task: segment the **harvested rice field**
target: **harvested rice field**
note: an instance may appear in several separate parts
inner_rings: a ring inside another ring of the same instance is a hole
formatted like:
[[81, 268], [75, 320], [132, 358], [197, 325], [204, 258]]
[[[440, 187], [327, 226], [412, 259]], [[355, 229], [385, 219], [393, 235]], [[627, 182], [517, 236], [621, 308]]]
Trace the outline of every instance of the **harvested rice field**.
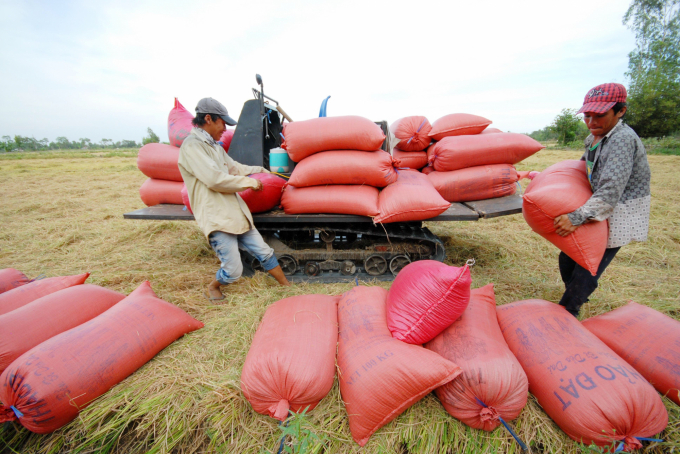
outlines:
[[[147, 364], [83, 410], [75, 421], [49, 435], [33, 434], [13, 422], [0, 426], [0, 453], [278, 453], [282, 429], [273, 419], [254, 412], [240, 390], [240, 373], [255, 331], [268, 305], [285, 297], [310, 293], [341, 294], [355, 284], [297, 284], [285, 289], [263, 273], [224, 288], [227, 298], [219, 304], [210, 303], [202, 294], [220, 264], [194, 222], [124, 220], [121, 214], [143, 207], [137, 191], [146, 178], [137, 170], [135, 152], [108, 154], [101, 153], [33, 154], [22, 156], [0, 153], [0, 178], [4, 195], [0, 208], [0, 268], [17, 268], [30, 277], [93, 273], [87, 282], [128, 294], [147, 279], [157, 294], [205, 323], [205, 327], [176, 341]], [[312, 442], [304, 453], [519, 453], [519, 446], [502, 426], [490, 433], [471, 429], [447, 414], [435, 395], [431, 393], [377, 432], [363, 449], [352, 440], [337, 382], [317, 408], [298, 420], [300, 435], [285, 438], [285, 448], [298, 453], [304, 439]], [[606, 312], [633, 300], [680, 320], [680, 178], [680, 156], [649, 156], [652, 173], [652, 208], [649, 241], [623, 247], [602, 278], [599, 288], [582, 310], [582, 319]], [[428, 227], [446, 243], [447, 263], [461, 267], [471, 257], [477, 262], [472, 269], [473, 288], [494, 283], [498, 305], [534, 297], [557, 302], [563, 291], [557, 264], [558, 249], [530, 230], [521, 214], [475, 222], [429, 223]], [[566, 453], [595, 452], [570, 440], [532, 398], [512, 426], [533, 453]], [[664, 397], [669, 416], [668, 428], [658, 436], [664, 443], [645, 442], [644, 453], [680, 452], [680, 408]], [[580, 158], [579, 151], [546, 149], [518, 165], [518, 170], [541, 170], [558, 161]], [[388, 288], [390, 283], [363, 283]]]

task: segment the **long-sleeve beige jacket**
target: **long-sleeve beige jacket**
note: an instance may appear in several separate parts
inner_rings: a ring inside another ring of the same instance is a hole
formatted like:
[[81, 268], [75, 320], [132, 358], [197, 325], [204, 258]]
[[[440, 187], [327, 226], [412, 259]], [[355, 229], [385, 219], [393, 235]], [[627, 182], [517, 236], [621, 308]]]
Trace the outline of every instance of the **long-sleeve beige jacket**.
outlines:
[[270, 173], [262, 167], [242, 165], [228, 156], [219, 144], [209, 139], [200, 129], [194, 128], [182, 144], [178, 163], [180, 171], [187, 189], [192, 210], [199, 227], [207, 237], [214, 231], [238, 234], [244, 233], [254, 227], [252, 216], [246, 204], [237, 193], [257, 186], [257, 180], [245, 176], [256, 173]]

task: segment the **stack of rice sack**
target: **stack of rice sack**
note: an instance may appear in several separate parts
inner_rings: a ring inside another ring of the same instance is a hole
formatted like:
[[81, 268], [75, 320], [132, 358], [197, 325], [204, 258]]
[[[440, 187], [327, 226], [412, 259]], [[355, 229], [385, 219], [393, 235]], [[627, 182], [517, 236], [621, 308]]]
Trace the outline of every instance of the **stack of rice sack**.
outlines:
[[492, 284], [471, 291], [471, 280], [468, 265], [458, 268], [435, 261], [417, 261], [405, 267], [397, 276], [387, 295], [387, 324], [394, 338], [412, 344], [424, 344], [425, 348], [456, 364], [462, 370], [459, 377], [441, 384], [434, 390], [447, 412], [471, 427], [491, 431], [503, 422], [515, 419], [526, 405], [528, 394], [528, 382], [525, 374], [503, 338], [496, 316], [495, 298]]
[[17, 421], [31, 431], [38, 433], [50, 433], [76, 418], [80, 410], [147, 362], [160, 351], [182, 335], [203, 327], [202, 323], [194, 319], [180, 309], [156, 297], [148, 282], [142, 284], [128, 296], [94, 285], [84, 283], [89, 274], [49, 278], [31, 282], [0, 293], [0, 422]]
[[352, 438], [363, 447], [373, 434], [433, 390], [437, 391], [447, 411], [473, 427], [492, 430], [502, 418], [509, 420], [517, 416], [526, 403], [528, 383], [525, 376], [503, 339], [496, 318], [492, 285], [471, 293], [469, 266], [455, 267], [434, 261], [419, 261], [408, 265], [398, 275], [389, 291], [379, 287], [358, 286], [338, 297], [322, 295], [302, 295], [281, 300], [268, 308], [257, 332], [243, 368], [241, 383], [244, 394], [256, 411], [283, 421], [291, 411], [312, 410], [331, 389], [336, 369], [342, 398], [347, 410]]
[[[168, 132], [170, 145], [151, 143], [144, 146], [139, 150], [137, 165], [140, 171], [149, 177], [140, 188], [140, 197], [145, 205], [150, 206], [161, 204], [183, 204], [181, 192], [184, 185], [178, 166], [179, 148], [194, 126], [190, 123], [194, 117], [175, 98], [175, 105], [168, 117]], [[226, 130], [219, 142], [227, 153], [233, 135], [233, 130]]]
[[285, 188], [280, 202], [286, 214], [317, 213], [350, 214], [374, 217], [378, 215], [378, 201], [379, 189], [397, 180], [391, 156], [380, 148], [386, 137], [379, 126], [366, 118], [355, 116], [323, 117], [290, 123], [284, 126], [282, 147], [287, 150], [290, 158], [297, 163]]
[[427, 164], [427, 154], [425, 150], [431, 142], [430, 134], [431, 128], [429, 121], [424, 116], [412, 116], [399, 119], [392, 124], [390, 132], [398, 141], [392, 150], [393, 160], [398, 176], [397, 181], [389, 185], [380, 193], [379, 202], [379, 215], [373, 220], [377, 223], [419, 221], [435, 217], [447, 210], [450, 206], [449, 202], [442, 198], [428, 178], [418, 171]]
[[426, 151], [431, 142], [430, 132], [432, 127], [426, 117], [422, 116], [410, 116], [399, 119], [390, 125], [390, 132], [398, 141], [392, 150], [395, 168], [408, 168], [416, 170], [420, 170], [426, 166], [428, 159]]
[[418, 170], [404, 169], [396, 171], [398, 175], [397, 181], [384, 188], [379, 195], [379, 215], [373, 219], [375, 223], [383, 223], [417, 221], [425, 220], [438, 216], [447, 210], [452, 205], [442, 197], [425, 174], [421, 174]]
[[451, 202], [460, 202], [500, 197], [515, 194], [517, 181], [526, 175], [518, 173], [514, 165], [545, 147], [525, 134], [505, 133], [493, 128], [488, 130], [491, 120], [476, 115], [459, 113], [445, 116], [435, 121], [429, 134], [430, 138], [437, 141], [427, 149], [428, 166], [423, 170], [443, 198]]
[[297, 163], [282, 197], [282, 206], [287, 214], [316, 213], [352, 214], [373, 217], [376, 223], [424, 220], [437, 216], [449, 208], [450, 204], [440, 196], [426, 177], [418, 172], [407, 169], [394, 170], [392, 156], [380, 149], [385, 137], [379, 126], [367, 119], [356, 116], [325, 117], [287, 124], [284, 128], [284, 141], [282, 145], [288, 152], [291, 159]]
[[139, 150], [137, 162], [138, 169], [149, 178], [142, 184], [139, 191], [141, 199], [145, 205], [150, 206], [161, 204], [183, 204], [181, 194], [184, 183], [178, 167], [179, 148], [171, 145], [156, 143], [149, 143]]
[[243, 392], [256, 411], [284, 421], [291, 411], [312, 410], [330, 391], [336, 369], [342, 399], [347, 411], [352, 438], [363, 447], [374, 433], [433, 390], [448, 413], [471, 427], [491, 431], [522, 413], [530, 390], [546, 413], [572, 438], [587, 445], [612, 446], [618, 452], [641, 448], [641, 442], [665, 429], [669, 418], [660, 397], [645, 378], [678, 403], [677, 361], [680, 356], [680, 322], [634, 303], [584, 322], [585, 328], [561, 306], [542, 300], [528, 300], [496, 307], [493, 284], [472, 290], [469, 267], [452, 267], [436, 261], [417, 261], [400, 271], [389, 291], [378, 287], [357, 286], [340, 296], [304, 295], [280, 300], [267, 310], [247, 357], [241, 379]]

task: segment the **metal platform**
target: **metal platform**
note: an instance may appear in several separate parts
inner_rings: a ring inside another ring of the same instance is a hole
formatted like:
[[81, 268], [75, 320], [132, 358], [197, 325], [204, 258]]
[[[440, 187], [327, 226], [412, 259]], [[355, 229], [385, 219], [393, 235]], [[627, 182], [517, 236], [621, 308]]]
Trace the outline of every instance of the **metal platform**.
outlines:
[[[429, 222], [450, 221], [475, 221], [481, 218], [491, 218], [520, 213], [522, 209], [522, 197], [517, 195], [507, 196], [507, 197], [459, 203], [452, 203], [450, 208], [439, 216], [425, 220]], [[338, 214], [299, 214], [295, 215], [285, 214], [281, 208], [267, 212], [253, 215], [254, 224], [290, 222], [298, 223], [311, 222], [338, 223], [373, 222], [372, 217]], [[163, 204], [136, 210], [123, 215], [124, 219], [143, 220], [173, 220], [194, 221], [194, 216], [182, 205]]]
[[[255, 224], [265, 237], [271, 231], [304, 230], [312, 230], [329, 226], [333, 229], [343, 230], [349, 229], [360, 231], [378, 228], [371, 217], [340, 214], [285, 214], [280, 208], [265, 213], [253, 214]], [[497, 217], [521, 213], [522, 209], [522, 197], [517, 195], [507, 197], [451, 204], [450, 208], [439, 216], [424, 221], [431, 222], [476, 221], [480, 219]], [[123, 215], [125, 219], [142, 220], [194, 221], [194, 216], [182, 205], [163, 204], [132, 211]], [[363, 282], [376, 280], [383, 281], [391, 281], [395, 276], [389, 272], [377, 276], [369, 275], [362, 269], [357, 268], [357, 273], [353, 275], [344, 275], [339, 271], [324, 271], [320, 276], [310, 276], [300, 273], [287, 276], [291, 282], [328, 283], [352, 281], [356, 279]], [[415, 229], [432, 235], [427, 228], [422, 228], [422, 221], [385, 224], [383, 229], [388, 237], [399, 238], [399, 229]], [[241, 251], [244, 266], [243, 277], [253, 276], [259, 262], [245, 252]], [[442, 248], [434, 259], [442, 261], [445, 255], [441, 240], [437, 239]]]

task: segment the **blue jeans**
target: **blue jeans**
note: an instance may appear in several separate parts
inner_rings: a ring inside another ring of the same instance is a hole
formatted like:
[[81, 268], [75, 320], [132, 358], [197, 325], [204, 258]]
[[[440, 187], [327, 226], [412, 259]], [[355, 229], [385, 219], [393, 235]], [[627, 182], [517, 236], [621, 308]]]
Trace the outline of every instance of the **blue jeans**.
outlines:
[[216, 274], [216, 280], [224, 285], [232, 283], [242, 276], [243, 266], [240, 254], [239, 249], [245, 250], [260, 261], [265, 270], [269, 271], [279, 265], [273, 249], [266, 244], [257, 229], [253, 228], [247, 232], [242, 234], [232, 234], [219, 231], [213, 231], [208, 238], [210, 245], [216, 253], [221, 263], [221, 267]]

